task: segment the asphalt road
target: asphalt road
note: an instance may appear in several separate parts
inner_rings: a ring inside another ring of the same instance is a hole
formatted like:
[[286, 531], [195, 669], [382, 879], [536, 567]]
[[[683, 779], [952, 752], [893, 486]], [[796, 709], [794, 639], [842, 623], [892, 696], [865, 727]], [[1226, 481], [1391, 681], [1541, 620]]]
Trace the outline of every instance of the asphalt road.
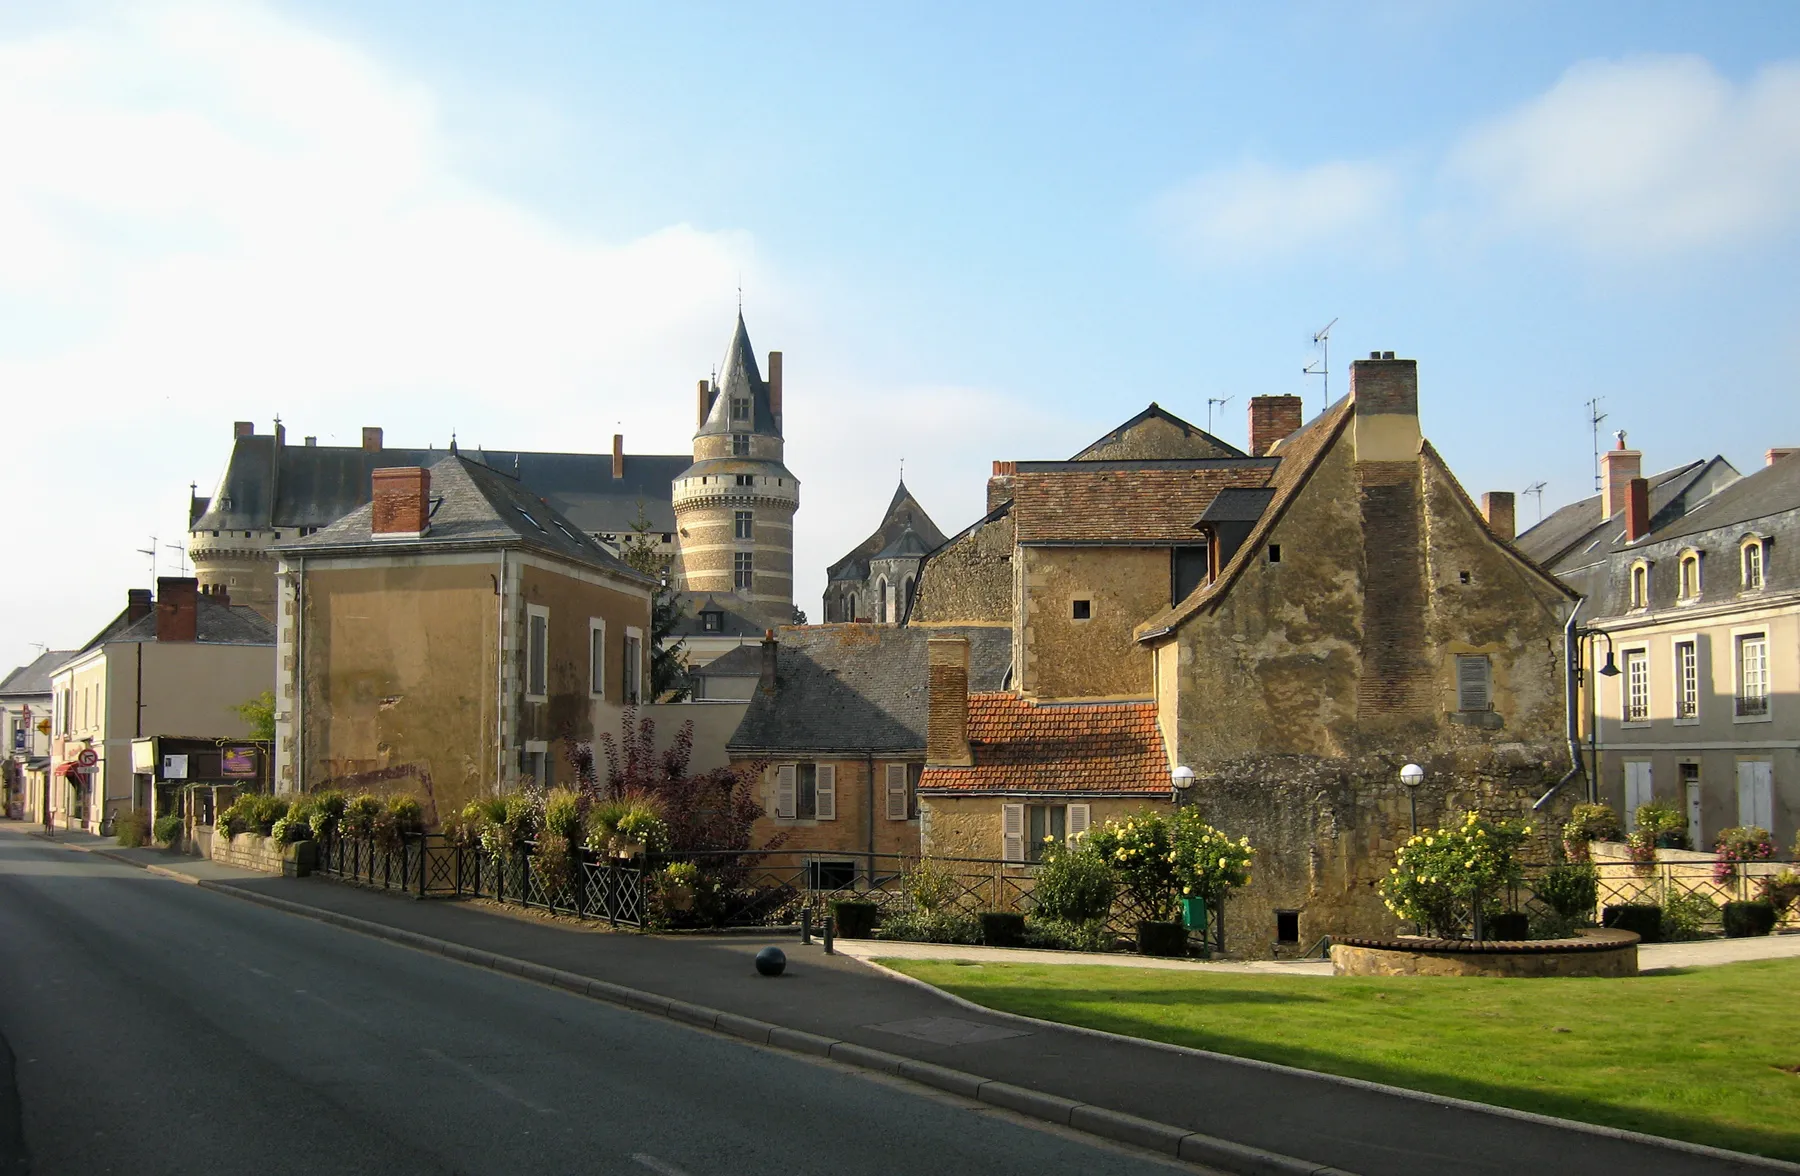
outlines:
[[1194, 1169], [1023, 1121], [1004, 1112], [712, 1035], [298, 918], [95, 857], [14, 838], [0, 839], [0, 1174], [231, 1173], [281, 1174], [604, 1173], [668, 1176], [757, 1173], [892, 1176], [905, 1173], [1136, 1176]]

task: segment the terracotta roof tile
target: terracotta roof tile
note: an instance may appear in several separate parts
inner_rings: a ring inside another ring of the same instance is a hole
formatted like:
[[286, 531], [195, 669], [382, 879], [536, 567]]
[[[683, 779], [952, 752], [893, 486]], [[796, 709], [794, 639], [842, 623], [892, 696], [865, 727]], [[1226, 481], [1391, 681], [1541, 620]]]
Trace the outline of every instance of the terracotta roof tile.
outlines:
[[1195, 525], [1220, 490], [1229, 487], [1260, 487], [1266, 484], [1278, 463], [1270, 459], [1245, 458], [1228, 460], [1117, 462], [1020, 463], [1012, 485], [1018, 542], [1132, 542], [1199, 543]]
[[920, 783], [921, 792], [1076, 793], [1124, 795], [1166, 795], [1170, 789], [1168, 764], [1153, 702], [1035, 703], [1005, 691], [969, 695], [969, 736], [974, 764], [969, 767], [927, 765]]

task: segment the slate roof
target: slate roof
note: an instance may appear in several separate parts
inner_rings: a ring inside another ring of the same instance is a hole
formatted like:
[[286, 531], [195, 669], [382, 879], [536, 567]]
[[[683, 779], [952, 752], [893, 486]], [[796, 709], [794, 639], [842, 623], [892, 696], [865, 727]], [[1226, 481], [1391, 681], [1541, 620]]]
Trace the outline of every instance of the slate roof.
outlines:
[[[196, 642], [204, 644], [273, 645], [275, 640], [274, 624], [249, 606], [225, 604], [203, 592], [196, 596]], [[57, 669], [75, 656], [112, 642], [147, 642], [156, 640], [156, 614], [153, 608], [149, 614], [140, 618], [134, 623], [128, 621], [128, 610], [123, 610], [78, 651], [67, 653], [53, 669]]]
[[1253, 523], [1258, 520], [1273, 498], [1276, 491], [1268, 487], [1251, 488], [1227, 487], [1219, 492], [1200, 517], [1199, 523]]
[[728, 651], [704, 665], [696, 668], [692, 671], [695, 676], [750, 678], [760, 677], [762, 661], [762, 649], [759, 645], [741, 645]]
[[[1011, 661], [1011, 630], [994, 627], [950, 627], [926, 629], [871, 624], [839, 624], [778, 629], [777, 688], [773, 693], [756, 692], [727, 747], [735, 753], [755, 754], [796, 752], [923, 753], [926, 739], [927, 697], [927, 642], [933, 635], [954, 634], [969, 638], [971, 690], [995, 690], [1004, 685]], [[737, 658], [762, 655], [759, 648], [724, 655]]]
[[610, 553], [577, 526], [511, 476], [460, 455], [445, 453], [429, 466], [431, 503], [428, 532], [418, 539], [375, 539], [371, 534], [372, 504], [366, 504], [310, 536], [275, 545], [272, 550], [307, 555], [376, 549], [386, 552], [427, 550], [452, 546], [526, 547], [641, 582], [655, 582]]
[[[766, 620], [740, 611], [735, 601], [727, 596], [723, 601], [713, 596], [682, 593], [678, 596], [683, 609], [671, 632], [678, 637], [730, 637], [761, 636], [768, 628]], [[706, 630], [699, 615], [703, 610], [721, 613], [721, 629]]]
[[1180, 428], [1186, 438], [1195, 442], [1195, 457], [1247, 457], [1243, 451], [1163, 409], [1154, 401], [1145, 409], [1113, 429], [1074, 455], [1071, 460], [1090, 460], [1100, 451], [1121, 441], [1131, 429], [1151, 419], [1158, 419]]
[[[1527, 555], [1548, 567], [1556, 567], [1565, 559], [1587, 554], [1597, 541], [1623, 530], [1622, 509], [1609, 519], [1600, 517], [1602, 495], [1596, 494], [1563, 506], [1515, 538], [1515, 545]], [[1686, 495], [1708, 475], [1736, 476], [1736, 472], [1722, 457], [1694, 461], [1649, 477], [1652, 529], [1677, 517], [1687, 509]]]
[[1692, 507], [1678, 519], [1659, 530], [1653, 528], [1650, 537], [1653, 542], [1748, 524], [1753, 521], [1800, 508], [1800, 461], [1791, 454], [1730, 484]]
[[1280, 458], [1119, 461], [1019, 462], [1013, 477], [1014, 516], [1019, 544], [1050, 542], [1183, 544], [1197, 542], [1194, 526], [1219, 492], [1228, 487], [1261, 487], [1281, 465]]
[[930, 549], [922, 542], [913, 528], [909, 524], [896, 539], [872, 558], [877, 561], [890, 559], [917, 558], [928, 554]]
[[[713, 398], [706, 418], [696, 435], [715, 435], [733, 432], [749, 432], [780, 436], [780, 424], [774, 413], [768, 386], [761, 373], [740, 311], [726, 354], [714, 379]], [[730, 400], [734, 396], [749, 396], [752, 403], [751, 420], [734, 422], [730, 417]]]
[[918, 791], [946, 793], [973, 792], [1005, 794], [1038, 793], [1098, 795], [1170, 795], [1170, 766], [1152, 702], [1036, 703], [1007, 692], [970, 694], [969, 731], [973, 766], [925, 766]]
[[43, 652], [31, 663], [17, 668], [0, 681], [0, 698], [45, 696], [51, 694], [51, 677], [54, 671], [78, 652], [73, 650]]
[[881, 557], [901, 536], [909, 526], [926, 554], [946, 543], [946, 538], [901, 480], [876, 530], [828, 569], [828, 580], [834, 582], [861, 582], [869, 577], [869, 560]]

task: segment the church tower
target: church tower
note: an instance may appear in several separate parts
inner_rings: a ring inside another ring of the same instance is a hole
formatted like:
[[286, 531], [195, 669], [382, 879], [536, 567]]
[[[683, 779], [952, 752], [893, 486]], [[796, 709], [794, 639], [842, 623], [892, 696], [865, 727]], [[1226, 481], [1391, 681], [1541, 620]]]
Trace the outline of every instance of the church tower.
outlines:
[[715, 383], [699, 382], [692, 465], [673, 481], [673, 503], [677, 527], [676, 583], [681, 590], [696, 596], [708, 595], [767, 625], [788, 624], [793, 617], [793, 517], [798, 506], [798, 482], [783, 463], [781, 352], [770, 352], [768, 380], [760, 373], [741, 314]]

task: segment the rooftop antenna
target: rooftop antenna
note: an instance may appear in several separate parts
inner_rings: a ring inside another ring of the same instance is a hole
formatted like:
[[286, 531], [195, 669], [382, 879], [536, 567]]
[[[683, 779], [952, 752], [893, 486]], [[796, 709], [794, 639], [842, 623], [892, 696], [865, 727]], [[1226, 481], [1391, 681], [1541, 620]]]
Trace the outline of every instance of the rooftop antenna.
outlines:
[[183, 578], [187, 578], [188, 570], [186, 559], [187, 554], [184, 546], [177, 544], [166, 544], [165, 548], [178, 552], [178, 567]]
[[1537, 521], [1541, 523], [1543, 517], [1542, 512], [1542, 506], [1543, 494], [1547, 484], [1545, 481], [1537, 481], [1525, 488], [1523, 494], [1527, 496], [1535, 496], [1537, 508]]
[[144, 554], [150, 557], [151, 583], [152, 590], [156, 587], [158, 571], [157, 566], [157, 552], [158, 548], [157, 537], [153, 535], [150, 538], [150, 546], [145, 549], [136, 549], [139, 554]]
[[1208, 415], [1207, 432], [1211, 434], [1213, 426], [1213, 410], [1215, 406], [1221, 408], [1230, 401], [1234, 397], [1226, 397], [1224, 398], [1208, 398], [1207, 402], [1208, 410]]
[[1321, 349], [1321, 357], [1303, 368], [1303, 374], [1321, 376], [1323, 380], [1323, 399], [1322, 410], [1329, 407], [1329, 333], [1339, 318], [1334, 319], [1312, 335], [1312, 343]]
[[1607, 418], [1607, 414], [1601, 412], [1599, 407], [1604, 397], [1596, 396], [1585, 403], [1589, 411], [1593, 442], [1594, 488], [1597, 493], [1602, 489], [1600, 466], [1600, 424]]

